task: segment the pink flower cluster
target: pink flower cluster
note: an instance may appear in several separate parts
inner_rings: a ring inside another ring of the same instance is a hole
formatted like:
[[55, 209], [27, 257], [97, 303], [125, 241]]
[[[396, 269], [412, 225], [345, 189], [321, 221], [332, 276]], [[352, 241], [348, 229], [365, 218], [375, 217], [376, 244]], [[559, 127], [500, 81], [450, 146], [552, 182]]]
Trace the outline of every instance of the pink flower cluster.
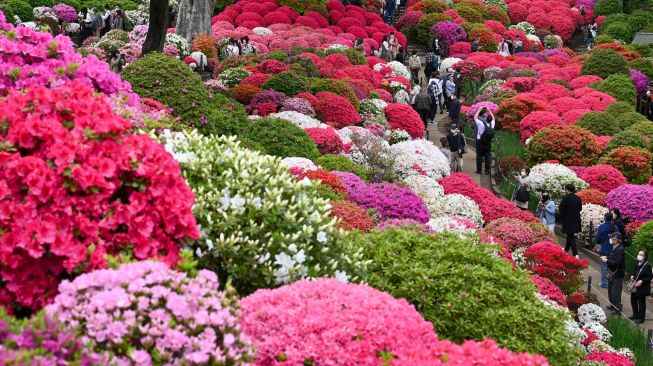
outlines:
[[635, 366], [635, 362], [630, 359], [627, 356], [611, 352], [596, 352], [590, 354], [586, 356], [585, 360], [590, 361], [594, 361], [599, 362], [608, 366]]
[[627, 180], [619, 170], [609, 165], [594, 165], [583, 170], [579, 177], [591, 185], [589, 186], [601, 191], [607, 193], [622, 185], [627, 184]]
[[60, 293], [46, 310], [49, 315], [54, 316], [68, 329], [84, 334], [81, 341], [99, 351], [110, 351], [120, 364], [149, 366], [155, 364], [230, 364], [247, 365], [253, 353], [248, 340], [242, 335], [238, 324], [239, 312], [236, 307], [237, 301], [232, 291], [221, 292], [216, 274], [210, 271], [202, 270], [194, 277], [169, 269], [164, 263], [151, 261], [124, 264], [117, 269], [99, 270], [80, 276], [71, 282], [65, 280], [59, 287]]
[[650, 204], [653, 202], [653, 187], [649, 185], [643, 185], [625, 184], [616, 188], [609, 192], [605, 199], [605, 203], [609, 209], [618, 208], [623, 216], [623, 217], [632, 221], [647, 221], [653, 219], [653, 205]]
[[77, 13], [74, 7], [71, 6], [64, 3], [60, 3], [55, 5], [54, 5], [52, 9], [55, 13], [60, 21], [71, 23], [77, 21]]
[[[508, 7], [508, 12], [512, 25], [522, 21], [526, 21], [530, 23], [537, 29], [546, 29], [561, 37], [563, 41], [569, 41], [576, 30], [576, 26], [582, 24], [585, 20], [578, 9], [571, 8], [569, 2], [537, 0], [519, 0], [509, 2]], [[586, 9], [586, 15], [591, 14], [591, 9]]]
[[12, 302], [37, 311], [54, 297], [60, 278], [105, 267], [105, 255], [129, 254], [137, 259], [160, 258], [171, 265], [177, 263], [180, 244], [199, 235], [191, 209], [194, 201], [193, 194], [181, 175], [180, 167], [168, 152], [147, 135], [131, 133], [132, 124], [127, 120], [114, 114], [106, 97], [96, 94], [81, 81], [74, 81], [53, 89], [34, 87], [24, 93], [14, 89], [0, 103], [0, 121], [4, 121], [5, 133], [2, 142], [4, 149], [0, 154], [0, 235], [0, 305], [9, 306]]
[[336, 131], [332, 127], [325, 128], [321, 128], [311, 128], [305, 129], [305, 132], [311, 137], [318, 147], [321, 154], [337, 154], [341, 153], [344, 149], [344, 145], [340, 137]]
[[553, 283], [550, 279], [536, 275], [531, 275], [530, 279], [537, 287], [539, 293], [545, 296], [550, 300], [555, 302], [559, 304], [560, 306], [567, 307], [567, 304], [565, 295], [560, 288]]

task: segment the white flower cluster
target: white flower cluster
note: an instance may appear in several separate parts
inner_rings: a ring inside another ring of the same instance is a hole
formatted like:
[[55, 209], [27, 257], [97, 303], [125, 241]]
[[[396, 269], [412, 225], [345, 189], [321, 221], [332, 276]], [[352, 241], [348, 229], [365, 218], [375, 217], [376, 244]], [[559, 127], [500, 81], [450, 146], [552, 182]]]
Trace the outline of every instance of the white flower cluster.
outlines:
[[549, 192], [552, 199], [558, 203], [565, 194], [565, 185], [570, 184], [574, 184], [577, 191], [588, 187], [589, 185], [577, 176], [575, 172], [562, 164], [542, 163], [534, 166], [525, 180], [525, 184], [527, 184], [536, 195], [539, 195], [539, 190], [545, 189]]
[[525, 247], [521, 247], [516, 249], [510, 254], [515, 262], [515, 265], [520, 268], [524, 268], [526, 264], [525, 258], [524, 257], [524, 253], [527, 248]]
[[386, 131], [386, 133], [389, 133], [389, 143], [394, 145], [395, 144], [410, 140], [411, 138], [409, 134], [405, 131], [400, 129], [390, 131]]
[[261, 36], [265, 36], [272, 35], [273, 33], [273, 31], [268, 28], [264, 27], [256, 27], [252, 30], [256, 35]]
[[345, 50], [350, 49], [350, 47], [346, 45], [342, 44], [334, 43], [325, 48], [325, 50], [332, 50], [330, 49], [339, 50]]
[[65, 34], [76, 34], [81, 31], [81, 27], [79, 23], [66, 23], [65, 26], [64, 30]]
[[409, 79], [410, 77], [410, 73], [407, 67], [403, 64], [397, 61], [392, 61], [388, 63], [378, 63], [372, 68], [376, 71], [380, 71], [383, 66], [388, 66], [392, 69], [392, 73], [388, 75], [383, 76], [390, 77], [396, 77], [400, 76]]
[[533, 42], [541, 43], [541, 41], [539, 37], [537, 35], [533, 34], [527, 34], [526, 36], [528, 40], [532, 41]]
[[194, 59], [198, 69], [202, 70], [207, 66], [208, 62], [207, 56], [203, 53], [199, 51], [195, 51], [190, 54], [190, 57]]
[[54, 12], [50, 7], [40, 6], [41, 7], [37, 7], [33, 8], [33, 13], [34, 19], [39, 19], [42, 17], [48, 17], [58, 21], [58, 18]]
[[485, 82], [480, 86], [479, 90], [479, 94], [482, 94], [487, 93], [493, 91], [499, 87], [501, 85], [505, 83], [505, 81], [500, 79], [492, 79]]
[[422, 199], [422, 200], [427, 206], [437, 204], [437, 198], [444, 196], [444, 190], [440, 184], [433, 178], [422, 175], [412, 175], [404, 178], [403, 183]]
[[533, 25], [526, 21], [522, 21], [514, 25], [509, 26], [509, 29], [516, 29], [524, 33], [528, 36], [529, 35], [535, 35], [535, 28]]
[[584, 324], [593, 323], [603, 323], [607, 321], [607, 317], [603, 309], [599, 306], [590, 302], [579, 307], [577, 312], [578, 318], [580, 323]]
[[421, 139], [405, 141], [391, 146], [391, 150], [396, 156], [397, 160], [396, 169], [400, 177], [406, 177], [412, 175], [426, 175], [435, 179], [439, 179], [450, 174], [450, 166], [448, 160], [436, 146], [428, 140]]
[[566, 333], [569, 338], [569, 343], [578, 347], [582, 347], [583, 343], [588, 336], [579, 325], [579, 324], [570, 317], [565, 320], [565, 329]]
[[471, 223], [471, 221], [466, 220], [459, 217], [441, 217], [439, 218], [432, 219], [426, 224], [429, 228], [437, 232], [451, 232], [456, 234], [463, 235], [467, 233], [474, 232], [478, 229], [475, 223]]
[[436, 198], [433, 204], [427, 206], [432, 218], [453, 217], [458, 217], [470, 220], [479, 226], [482, 225], [483, 221], [479, 206], [472, 200], [466, 196], [454, 193], [455, 194], [449, 194]]
[[318, 120], [305, 114], [299, 112], [293, 111], [281, 111], [283, 112], [273, 113], [268, 116], [272, 118], [277, 118], [284, 119], [303, 129], [321, 127], [322, 125], [327, 126]]
[[345, 145], [352, 142], [352, 135], [357, 134], [355, 135], [367, 137], [373, 135], [370, 131], [362, 127], [356, 126], [348, 126], [336, 131]]
[[142, 10], [138, 9], [140, 10], [126, 10], [125, 13], [129, 22], [134, 26], [141, 25], [147, 25], [149, 22], [149, 9]]
[[336, 221], [329, 216], [330, 206], [327, 200], [320, 198], [293, 178], [278, 158], [264, 155], [240, 147], [235, 138], [203, 136], [193, 131], [184, 133], [179, 137], [160, 136], [159, 138], [176, 157], [182, 156], [180, 163], [183, 173], [195, 195], [196, 201], [193, 210], [203, 235], [199, 241], [191, 244], [203, 265], [221, 273], [227, 273], [231, 279], [246, 291], [264, 287], [271, 287], [308, 277], [333, 276], [338, 272], [343, 279], [343, 272], [353, 281], [359, 281], [358, 273], [364, 266], [361, 253], [352, 251], [345, 242], [338, 239]]
[[304, 171], [317, 170], [317, 165], [310, 160], [302, 157], [288, 157], [281, 160], [281, 163], [289, 169], [292, 168], [298, 168]]
[[175, 33], [167, 33], [165, 39], [165, 45], [170, 45], [175, 47], [178, 49], [181, 56], [185, 56], [190, 54], [190, 46], [187, 40], [183, 37]]
[[595, 233], [599, 225], [603, 222], [604, 216], [609, 210], [605, 207], [600, 205], [592, 204], [584, 204], [582, 207], [581, 215], [582, 235], [585, 237], [590, 234], [590, 222], [593, 229], [593, 233]]
[[365, 139], [360, 146], [355, 144], [352, 145], [349, 156], [352, 161], [368, 169], [372, 167], [372, 162], [369, 155], [365, 152], [374, 151], [379, 155], [376, 157], [380, 157], [385, 161], [395, 161], [396, 157], [389, 144], [386, 140], [373, 134], [366, 129]]
[[591, 322], [589, 323], [583, 323], [582, 326], [585, 329], [593, 333], [602, 341], [606, 343], [609, 343], [612, 337], [611, 333], [604, 326], [599, 323], [595, 322]]
[[440, 63], [439, 70], [442, 73], [446, 72], [449, 68], [451, 68], [457, 63], [461, 61], [462, 61], [462, 59], [453, 57], [450, 57], [445, 59]]

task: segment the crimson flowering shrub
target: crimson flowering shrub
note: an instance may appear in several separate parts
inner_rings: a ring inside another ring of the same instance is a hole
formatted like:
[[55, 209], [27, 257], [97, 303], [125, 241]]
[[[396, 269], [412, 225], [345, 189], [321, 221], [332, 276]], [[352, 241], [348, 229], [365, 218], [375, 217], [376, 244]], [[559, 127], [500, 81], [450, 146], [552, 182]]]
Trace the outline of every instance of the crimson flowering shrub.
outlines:
[[549, 83], [544, 83], [546, 84], [541, 84], [535, 87], [532, 91], [533, 93], [538, 94], [550, 101], [558, 98], [570, 96], [571, 94], [568, 89], [561, 85], [557, 84]]
[[618, 208], [624, 218], [633, 221], [647, 221], [653, 219], [653, 208], [651, 204], [653, 200], [653, 187], [646, 185], [625, 184], [614, 189], [608, 193], [605, 199], [606, 206], [610, 209]]
[[581, 200], [583, 204], [590, 204], [588, 203], [604, 206], [605, 204], [606, 193], [600, 190], [593, 188], [588, 188], [578, 191], [576, 194]]
[[539, 293], [545, 296], [549, 299], [559, 304], [560, 306], [567, 307], [567, 304], [564, 293], [552, 281], [547, 278], [542, 277], [537, 275], [533, 275], [528, 278], [537, 286]]
[[267, 74], [275, 74], [280, 73], [285, 71], [289, 71], [289, 67], [282, 62], [275, 59], [268, 59], [258, 64], [258, 68], [262, 73]]
[[596, 141], [595, 137], [592, 133], [574, 125], [567, 125], [565, 126], [556, 126], [545, 128], [535, 134], [526, 147], [526, 152], [529, 162], [534, 164], [543, 162], [549, 160], [556, 160], [565, 165], [571, 166], [575, 165], [584, 166], [590, 165], [596, 162], [601, 154], [602, 150]]
[[318, 118], [323, 122], [328, 124], [337, 129], [357, 124], [361, 121], [361, 117], [347, 98], [335, 94], [330, 92], [320, 92], [316, 94], [317, 99], [317, 103], [314, 107]]
[[317, 146], [321, 154], [337, 154], [341, 153], [344, 149], [344, 145], [339, 135], [334, 129], [330, 127], [326, 128], [321, 128], [318, 127], [314, 128], [309, 128], [304, 130], [313, 140]]
[[[567, 306], [571, 312], [577, 312], [578, 308], [583, 305], [592, 302], [586, 293], [579, 291], [569, 293], [566, 297]], [[597, 296], [594, 294], [595, 298]]]
[[2, 279], [0, 304], [10, 308], [13, 303], [37, 311], [54, 297], [59, 280], [63, 277], [104, 267], [107, 255], [125, 254], [139, 259], [160, 258], [171, 266], [177, 263], [180, 244], [189, 239], [196, 239], [199, 235], [191, 210], [194, 200], [193, 194], [182, 177], [178, 164], [166, 150], [146, 135], [131, 133], [131, 122], [112, 113], [109, 101], [94, 92], [79, 80], [52, 90], [37, 86], [25, 93], [15, 90], [10, 92], [4, 100], [0, 100], [0, 115], [5, 131], [2, 143], [5, 149], [0, 158], [0, 241], [0, 275]]
[[366, 210], [363, 209], [351, 202], [342, 200], [337, 201], [332, 201], [330, 215], [339, 219], [338, 227], [346, 231], [359, 230], [366, 232], [372, 230], [376, 225]]
[[377, 365], [389, 357], [399, 364], [411, 364], [412, 357], [425, 357], [433, 362], [436, 357], [432, 355], [437, 339], [432, 327], [405, 299], [398, 300], [387, 294], [366, 285], [349, 284], [333, 279], [319, 279], [311, 281], [302, 281], [272, 290], [262, 289], [241, 300], [242, 313], [241, 326], [257, 349], [254, 365], [271, 365], [283, 362], [295, 365], [314, 364], [318, 365], [334, 363], [353, 365]]
[[508, 218], [498, 218], [488, 223], [483, 230], [485, 234], [498, 239], [507, 246], [507, 247], [511, 252], [520, 247], [527, 247], [535, 243], [533, 237], [533, 231], [528, 224], [518, 219]]
[[588, 87], [589, 85], [594, 83], [603, 81], [604, 80], [600, 77], [595, 75], [585, 75], [574, 78], [569, 83], [569, 84], [572, 89], [577, 89], [585, 87]]
[[616, 148], [611, 150], [601, 161], [604, 164], [610, 165], [620, 170], [625, 177], [631, 182], [636, 183], [646, 183], [651, 177], [651, 171], [652, 157], [651, 153], [641, 148], [629, 146]]
[[384, 110], [386, 118], [390, 127], [394, 130], [400, 129], [405, 131], [414, 139], [420, 138], [424, 135], [425, 127], [419, 115], [411, 106], [399, 103], [391, 103], [386, 106]]
[[628, 357], [628, 356], [612, 352], [596, 352], [588, 354], [585, 358], [586, 361], [593, 361], [600, 362], [608, 366], [635, 366], [635, 362]]
[[[591, 110], [583, 108], [584, 109], [574, 109], [568, 110], [562, 114], [561, 119], [567, 124], [573, 124], [586, 114], [591, 112]], [[603, 150], [606, 146], [602, 146]], [[607, 142], [606, 145], [607, 147]]]
[[588, 330], [583, 328], [583, 330], [587, 336], [587, 338], [583, 341], [583, 345], [587, 347], [590, 344], [594, 341], [600, 340], [600, 338], [595, 334]]
[[500, 103], [499, 108], [496, 114], [497, 121], [501, 124], [502, 129], [514, 132], [520, 132], [520, 122], [529, 114], [536, 111], [547, 111], [549, 108], [546, 103], [539, 100], [517, 96], [507, 99]]
[[229, 94], [232, 96], [242, 104], [246, 105], [250, 104], [253, 98], [262, 91], [259, 87], [250, 84], [242, 83], [234, 87], [229, 90]]
[[566, 125], [557, 114], [558, 113], [542, 111], [536, 111], [529, 114], [520, 122], [521, 137], [522, 143], [539, 131], [547, 127]]
[[242, 80], [240, 84], [247, 84], [255, 86], [260, 88], [271, 76], [270, 74], [258, 73], [254, 73]]
[[503, 88], [513, 89], [520, 93], [529, 92], [531, 91], [540, 84], [539, 79], [532, 77], [511, 77], [502, 85], [502, 89]]
[[590, 188], [595, 188], [606, 193], [619, 186], [627, 183], [626, 179], [620, 171], [609, 165], [595, 165], [585, 169], [579, 177], [590, 184]]
[[332, 173], [320, 168], [320, 169], [309, 170], [303, 171], [297, 174], [296, 179], [302, 181], [305, 177], [312, 181], [319, 181], [321, 185], [327, 186], [334, 192], [341, 195], [346, 198], [347, 196], [347, 190], [344, 184], [338, 176], [334, 173]]
[[530, 246], [524, 251], [524, 257], [527, 269], [536, 275], [549, 279], [567, 295], [579, 289], [583, 285], [583, 280], [581, 271], [588, 267], [588, 260], [581, 260], [569, 255], [557, 244], [550, 242], [541, 242]]

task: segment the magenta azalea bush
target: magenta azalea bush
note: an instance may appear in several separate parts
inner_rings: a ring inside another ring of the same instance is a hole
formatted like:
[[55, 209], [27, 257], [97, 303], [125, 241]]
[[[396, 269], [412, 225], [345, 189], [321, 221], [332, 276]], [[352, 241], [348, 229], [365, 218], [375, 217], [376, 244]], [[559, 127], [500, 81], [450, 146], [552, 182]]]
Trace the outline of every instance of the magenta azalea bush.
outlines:
[[454, 22], [445, 20], [437, 23], [430, 30], [438, 37], [448, 46], [450, 46], [455, 43], [459, 41], [463, 41], [467, 39], [467, 35], [465, 31], [461, 26]]
[[624, 218], [634, 221], [639, 221], [643, 222], [653, 219], [653, 205], [650, 204], [653, 202], [653, 186], [645, 185], [624, 184], [614, 189], [608, 193], [605, 199], [605, 203], [609, 209], [618, 208]]
[[432, 351], [437, 341], [432, 324], [428, 322], [404, 299], [398, 300], [387, 294], [365, 285], [348, 284], [334, 279], [319, 279], [312, 281], [302, 281], [276, 289], [262, 289], [241, 300], [242, 314], [241, 324], [243, 330], [251, 339], [258, 351], [253, 365], [382, 365], [384, 359], [392, 359], [399, 364], [410, 365], [409, 359], [421, 355], [433, 361]]
[[60, 21], [69, 23], [77, 21], [77, 13], [74, 7], [71, 6], [64, 3], [60, 3], [55, 5], [52, 9], [55, 13]]
[[479, 110], [485, 107], [489, 110], [494, 114], [496, 114], [499, 108], [499, 106], [493, 102], [485, 101], [486, 102], [481, 102], [473, 104], [469, 109], [467, 113], [468, 118], [473, 118], [477, 112]]
[[634, 69], [630, 69], [630, 75], [634, 86], [638, 94], [639, 95], [643, 94], [647, 91], [648, 87], [649, 80], [647, 76], [643, 73], [639, 71]]
[[419, 196], [418, 196], [409, 188], [395, 184], [387, 183], [374, 183], [367, 186], [363, 189], [352, 190], [349, 194], [349, 199], [362, 207], [368, 209], [374, 209], [379, 217], [380, 221], [391, 219], [413, 219], [421, 223], [428, 223], [430, 216], [428, 209]]
[[154, 364], [182, 365], [203, 364], [246, 365], [250, 361], [253, 353], [250, 344], [241, 333], [238, 323], [239, 311], [233, 290], [228, 286], [226, 292], [220, 291], [217, 276], [212, 271], [202, 270], [194, 277], [169, 269], [164, 263], [151, 261], [124, 264], [117, 269], [100, 270], [79, 276], [73, 282], [63, 281], [54, 302], [46, 308], [47, 314], [57, 317], [68, 330], [83, 334], [82, 340], [91, 350], [111, 352], [120, 363], [146, 366]]

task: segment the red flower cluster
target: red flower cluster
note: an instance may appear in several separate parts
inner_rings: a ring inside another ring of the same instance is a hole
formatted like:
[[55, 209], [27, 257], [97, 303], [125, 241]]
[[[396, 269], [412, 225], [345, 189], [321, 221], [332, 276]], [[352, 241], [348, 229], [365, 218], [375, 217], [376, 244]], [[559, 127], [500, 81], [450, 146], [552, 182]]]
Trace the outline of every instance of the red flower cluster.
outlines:
[[497, 113], [497, 120], [500, 122], [503, 129], [514, 132], [520, 132], [520, 122], [529, 114], [536, 111], [548, 111], [549, 109], [546, 103], [536, 99], [525, 97], [518, 95], [517, 96], [507, 99], [500, 104]]
[[177, 264], [180, 244], [187, 239], [196, 239], [199, 235], [191, 209], [195, 197], [182, 177], [178, 164], [163, 147], [144, 134], [131, 134], [131, 122], [114, 114], [108, 101], [80, 82], [73, 82], [52, 90], [40, 86], [26, 92], [11, 90], [5, 100], [0, 100], [0, 117], [5, 129], [4, 148], [0, 155], [0, 266], [2, 306], [10, 307], [12, 302], [33, 310], [39, 310], [55, 296], [60, 279], [106, 266], [105, 256], [125, 253], [137, 259], [160, 258], [170, 265]]
[[581, 271], [588, 266], [588, 260], [581, 260], [569, 255], [557, 244], [549, 242], [540, 242], [529, 247], [525, 250], [524, 255], [527, 269], [537, 275], [549, 279], [562, 290], [565, 294], [569, 294], [579, 289], [583, 282]]
[[352, 202], [343, 200], [339, 201], [331, 201], [331, 209], [330, 216], [339, 218], [338, 227], [347, 231], [360, 230], [366, 232], [371, 230], [375, 227], [375, 223], [367, 212], [367, 211], [361, 208]]
[[316, 94], [317, 100], [317, 104], [314, 106], [318, 117], [321, 121], [328, 124], [337, 129], [354, 125], [360, 122], [360, 116], [347, 98], [339, 96], [330, 92], [321, 92]]
[[254, 73], [241, 81], [241, 85], [243, 84], [247, 84], [255, 86], [260, 88], [271, 76], [270, 74], [258, 73]]
[[585, 75], [574, 78], [569, 83], [569, 84], [573, 89], [577, 89], [585, 87], [587, 87], [591, 84], [602, 81], [604, 80], [600, 77], [595, 75]]
[[620, 170], [625, 177], [631, 182], [640, 183], [646, 183], [651, 177], [651, 171], [652, 157], [651, 153], [641, 148], [626, 146], [613, 149], [602, 159], [602, 163], [610, 165]]
[[337, 154], [341, 153], [344, 149], [344, 145], [340, 137], [334, 129], [330, 127], [326, 128], [321, 128], [317, 127], [315, 128], [311, 128], [305, 129], [305, 132], [311, 137], [318, 147], [321, 154]]
[[278, 105], [274, 102], [263, 102], [250, 107], [254, 110], [256, 110], [256, 114], [263, 117], [267, 116], [273, 113], [276, 113], [278, 109]]
[[558, 126], [562, 126], [566, 124], [558, 117], [557, 113], [541, 111], [536, 111], [529, 114], [520, 122], [521, 136], [522, 142], [525, 142], [528, 138], [532, 136], [537, 132], [547, 127]]
[[585, 293], [578, 291], [574, 292], [570, 293], [572, 294], [567, 295], [566, 299], [567, 305], [570, 311], [575, 312], [577, 312], [578, 308], [583, 305], [590, 302], [587, 295]]
[[511, 252], [520, 247], [527, 247], [535, 243], [534, 238], [533, 231], [528, 224], [518, 219], [508, 218], [500, 218], [488, 223], [483, 230], [483, 233], [499, 240], [506, 245]]
[[605, 201], [606, 193], [594, 188], [588, 188], [586, 189], [580, 190], [577, 194], [581, 200], [583, 204], [589, 204], [587, 203], [595, 204], [603, 206], [605, 205]]
[[592, 332], [586, 329], [583, 329], [583, 330], [587, 336], [583, 343], [584, 346], [588, 346], [591, 342], [598, 340], [600, 340], [598, 336]]
[[596, 162], [602, 152], [601, 148], [596, 141], [595, 136], [590, 132], [574, 125], [567, 125], [565, 126], [556, 126], [543, 129], [534, 135], [526, 148], [531, 162], [542, 162], [553, 159], [558, 161], [562, 164], [569, 166], [577, 165], [582, 166], [587, 166]]
[[335, 174], [327, 171], [320, 168], [315, 170], [309, 170], [300, 172], [296, 175], [296, 179], [300, 181], [305, 178], [307, 178], [312, 181], [320, 181], [320, 184], [326, 186], [330, 188], [335, 192], [342, 195], [346, 198], [348, 195], [346, 188], [344, 184], [339, 177]]
[[414, 139], [420, 138], [424, 135], [425, 127], [419, 115], [411, 106], [399, 103], [390, 103], [384, 110], [386, 118], [390, 127], [394, 130], [400, 129], [405, 131]]
[[627, 356], [611, 352], [595, 352], [597, 353], [592, 353], [586, 356], [585, 360], [590, 361], [595, 361], [600, 362], [609, 366], [635, 366], [635, 362], [630, 359]]
[[260, 87], [255, 86], [251, 84], [244, 83], [240, 83], [240, 84], [230, 89], [229, 92], [234, 98], [244, 105], [248, 105], [252, 101], [253, 97], [261, 92]]
[[501, 87], [506, 88], [513, 89], [520, 93], [528, 92], [532, 90], [539, 85], [539, 79], [532, 77], [512, 77], [507, 80]]
[[555, 285], [552, 281], [547, 278], [542, 277], [537, 275], [532, 275], [529, 279], [535, 284], [538, 289], [539, 293], [546, 296], [550, 300], [555, 302], [564, 307], [567, 307], [565, 296], [558, 286]]
[[590, 184], [590, 188], [595, 188], [607, 194], [609, 192], [613, 189], [628, 182], [620, 171], [609, 165], [594, 165], [584, 170], [582, 175], [578, 176], [583, 180]]
[[282, 62], [275, 59], [268, 59], [258, 64], [258, 68], [262, 73], [267, 74], [277, 74], [289, 70], [288, 66]]

